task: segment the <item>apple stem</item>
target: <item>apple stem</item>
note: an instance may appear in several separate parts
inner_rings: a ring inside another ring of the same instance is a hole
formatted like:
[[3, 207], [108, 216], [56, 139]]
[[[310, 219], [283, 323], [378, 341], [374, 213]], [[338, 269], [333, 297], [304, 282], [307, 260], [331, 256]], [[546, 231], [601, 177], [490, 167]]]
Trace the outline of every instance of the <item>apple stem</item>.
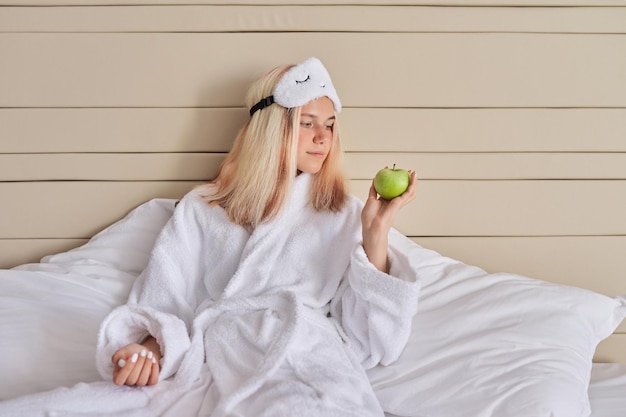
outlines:
[[396, 164], [394, 162], [392, 169], [392, 170], [396, 170], [395, 169]]

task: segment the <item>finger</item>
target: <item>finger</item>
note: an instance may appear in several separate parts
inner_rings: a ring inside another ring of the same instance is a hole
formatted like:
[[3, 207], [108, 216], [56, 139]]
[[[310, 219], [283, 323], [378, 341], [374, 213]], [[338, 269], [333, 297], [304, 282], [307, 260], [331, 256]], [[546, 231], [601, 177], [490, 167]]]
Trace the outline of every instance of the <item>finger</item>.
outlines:
[[147, 350], [142, 350], [140, 354], [135, 353], [131, 358], [131, 363], [135, 363], [134, 364], [133, 368], [127, 378], [126, 383], [128, 385], [136, 385], [138, 381], [141, 374], [147, 353]]
[[160, 366], [157, 360], [153, 357], [152, 360], [151, 370], [150, 377], [148, 383], [149, 385], [153, 385], [157, 383], [158, 381], [160, 370]]
[[118, 367], [116, 367], [113, 372], [113, 382], [117, 385], [121, 385], [116, 382], [117, 380], [118, 375], [120, 371], [120, 368]]
[[[395, 197], [388, 201], [392, 201], [397, 200], [395, 204], [395, 205], [399, 204], [402, 200], [400, 197], [406, 196], [415, 195], [415, 190], [417, 182], [417, 177], [415, 171], [411, 170], [408, 171], [409, 177], [409, 183], [403, 193], [396, 197]], [[388, 200], [383, 200], [386, 201]]]
[[410, 176], [409, 185], [403, 194], [399, 196], [400, 200], [399, 201], [403, 203], [403, 205], [409, 202], [415, 197], [417, 189], [417, 183], [418, 183], [416, 174], [414, 171], [410, 171]]
[[368, 198], [378, 199], [377, 198], [378, 195], [375, 189], [374, 182], [374, 180], [372, 180], [369, 192]]
[[120, 363], [117, 364], [119, 368], [114, 372], [114, 376], [113, 381], [116, 385], [123, 385], [127, 383], [127, 380], [135, 365], [135, 362], [132, 361], [132, 358], [138, 354], [134, 354], [129, 360], [125, 360], [124, 366], [119, 367]]
[[418, 182], [417, 176], [415, 171], [411, 171], [410, 176], [410, 181], [409, 186], [407, 190], [410, 194], [415, 195], [416, 193]]
[[150, 378], [153, 363], [152, 362], [153, 357], [151, 352], [149, 352], [145, 360], [139, 377], [137, 381], [136, 385], [143, 386], [147, 385]]
[[[136, 348], [141, 348], [141, 346], [133, 343], [125, 346], [117, 350], [112, 356], [112, 364], [118, 365], [120, 360], [124, 360], [126, 362], [129, 357], [138, 349]], [[119, 366], [123, 368], [123, 365]]]
[[118, 360], [113, 371], [113, 382], [118, 385], [123, 385], [125, 376], [119, 376], [120, 373], [126, 364], [126, 361], [123, 359], [119, 359], [121, 360]]
[[119, 350], [117, 350], [112, 356], [111, 360], [114, 365], [118, 365], [120, 368], [124, 366], [125, 365], [119, 365], [119, 361], [124, 361], [125, 364], [125, 356], [121, 349]]

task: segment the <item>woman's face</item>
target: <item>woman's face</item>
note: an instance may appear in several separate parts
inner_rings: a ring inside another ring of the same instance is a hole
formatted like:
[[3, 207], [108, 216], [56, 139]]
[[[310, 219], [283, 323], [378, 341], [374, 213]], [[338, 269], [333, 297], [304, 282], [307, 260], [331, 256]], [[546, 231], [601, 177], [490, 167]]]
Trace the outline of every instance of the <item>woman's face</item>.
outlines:
[[302, 172], [313, 174], [317, 173], [321, 168], [332, 146], [334, 122], [335, 122], [335, 112], [333, 103], [328, 97], [322, 97], [311, 101], [302, 107], [300, 122], [297, 152], [297, 169]]

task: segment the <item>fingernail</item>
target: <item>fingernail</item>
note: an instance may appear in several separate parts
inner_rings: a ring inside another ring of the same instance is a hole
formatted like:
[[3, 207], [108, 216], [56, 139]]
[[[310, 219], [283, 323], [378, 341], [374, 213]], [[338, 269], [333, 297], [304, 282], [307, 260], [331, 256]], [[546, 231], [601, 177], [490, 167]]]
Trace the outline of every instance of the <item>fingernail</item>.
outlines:
[[156, 358], [153, 357], [152, 359], [152, 363], [155, 364], [157, 363]]
[[147, 358], [150, 359], [154, 358], [153, 357], [153, 352], [149, 351], [151, 352], [148, 352]]
[[140, 356], [142, 357], [146, 357], [147, 352], [145, 351], [147, 350], [142, 350]]
[[127, 362], [123, 359], [119, 359], [117, 363], [117, 364], [120, 368], [124, 367], [124, 366], [126, 363]]
[[133, 363], [137, 362], [138, 358], [138, 354], [136, 353], [134, 353], [131, 358], [131, 362]]

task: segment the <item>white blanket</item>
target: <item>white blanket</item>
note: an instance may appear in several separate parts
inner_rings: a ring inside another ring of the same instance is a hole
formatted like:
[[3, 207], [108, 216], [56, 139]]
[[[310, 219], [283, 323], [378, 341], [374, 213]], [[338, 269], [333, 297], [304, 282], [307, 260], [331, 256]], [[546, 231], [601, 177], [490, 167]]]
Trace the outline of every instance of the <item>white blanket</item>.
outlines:
[[[390, 276], [379, 271], [369, 263], [361, 245], [360, 214], [362, 203], [354, 197], [340, 214], [318, 213], [308, 207], [310, 177], [304, 173], [297, 178], [288, 205], [277, 219], [250, 232], [229, 222], [222, 208], [208, 206], [193, 191], [184, 198], [158, 238], [148, 266], [135, 283], [127, 304], [114, 310], [104, 321], [99, 336], [97, 367], [105, 381], [78, 385], [0, 403], [1, 416], [85, 415], [192, 416], [264, 416], [300, 415], [383, 416], [363, 369], [396, 361], [406, 343], [417, 306], [418, 284], [408, 239], [394, 230], [390, 235]], [[111, 381], [113, 352], [127, 343], [139, 341], [149, 333], [156, 337], [163, 351], [161, 382], [147, 388], [116, 387]]]

